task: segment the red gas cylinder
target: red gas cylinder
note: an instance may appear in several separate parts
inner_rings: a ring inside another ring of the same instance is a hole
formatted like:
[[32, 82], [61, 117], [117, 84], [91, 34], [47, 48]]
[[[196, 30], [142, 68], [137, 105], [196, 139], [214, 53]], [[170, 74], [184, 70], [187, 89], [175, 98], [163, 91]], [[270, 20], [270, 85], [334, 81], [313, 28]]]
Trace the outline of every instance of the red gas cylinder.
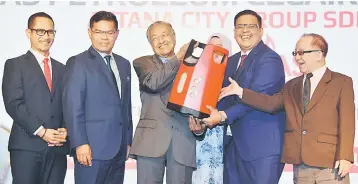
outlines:
[[192, 40], [185, 55], [184, 60], [181, 64], [173, 85], [168, 101], [167, 108], [184, 114], [191, 115], [200, 119], [210, 116], [210, 112], [205, 105], [216, 107], [223, 81], [227, 64], [229, 50], [219, 46], [208, 44], [199, 43], [199, 47], [203, 49], [200, 57], [193, 56], [194, 46], [197, 41]]

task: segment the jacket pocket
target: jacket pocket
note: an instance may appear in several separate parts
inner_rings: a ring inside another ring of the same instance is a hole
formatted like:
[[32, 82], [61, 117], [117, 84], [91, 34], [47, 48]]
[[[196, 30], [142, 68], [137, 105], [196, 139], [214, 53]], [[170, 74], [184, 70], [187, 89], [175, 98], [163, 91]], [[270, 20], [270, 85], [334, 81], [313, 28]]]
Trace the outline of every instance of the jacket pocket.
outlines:
[[138, 124], [137, 127], [138, 128], [150, 128], [154, 129], [156, 126], [156, 121], [151, 119], [140, 119]]
[[318, 135], [317, 140], [318, 142], [332, 144], [336, 145], [337, 143], [337, 138], [338, 140], [337, 136], [333, 135], [325, 134], [322, 134], [322, 133]]

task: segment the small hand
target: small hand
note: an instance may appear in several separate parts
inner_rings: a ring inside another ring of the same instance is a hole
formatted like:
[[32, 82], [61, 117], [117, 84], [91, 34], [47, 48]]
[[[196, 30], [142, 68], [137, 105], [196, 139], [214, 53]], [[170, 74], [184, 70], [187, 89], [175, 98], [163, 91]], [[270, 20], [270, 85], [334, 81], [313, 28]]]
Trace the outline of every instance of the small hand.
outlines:
[[222, 116], [220, 112], [218, 110], [213, 108], [214, 107], [208, 106], [207, 107], [210, 111], [210, 117], [206, 118], [203, 119], [203, 120], [208, 127], [211, 128], [212, 128], [221, 122], [222, 118]]
[[[177, 52], [176, 56], [180, 61], [183, 61], [185, 56], [185, 52], [186, 53], [188, 48], [190, 44], [190, 42], [185, 44], [180, 48], [180, 49], [178, 53]], [[198, 47], [199, 46], [199, 42], [196, 42], [195, 46], [194, 44], [194, 48]]]
[[198, 134], [202, 134], [205, 130], [206, 126], [205, 124], [201, 124], [199, 119], [192, 116], [190, 116], [189, 119], [189, 127], [191, 131], [198, 135]]
[[79, 162], [81, 164], [85, 166], [92, 166], [92, 154], [90, 146], [87, 144], [83, 144], [85, 145], [78, 146], [76, 149], [76, 153], [77, 159]]
[[[67, 130], [64, 128], [58, 128], [57, 130], [60, 134], [62, 139], [65, 140], [66, 140], [67, 134]], [[63, 146], [63, 143], [54, 144], [50, 144], [50, 143], [47, 145], [51, 147], [54, 146], [60, 147], [58, 146]]]
[[349, 161], [345, 160], [340, 160], [336, 161], [335, 165], [335, 169], [339, 168], [338, 175], [342, 177], [346, 176], [349, 172], [349, 171], [351, 168], [353, 164]]
[[67, 135], [67, 131], [66, 128], [58, 128], [57, 130], [59, 131], [62, 136], [63, 139], [66, 139]]
[[241, 96], [243, 92], [243, 89], [239, 86], [237, 82], [230, 77], [228, 78], [230, 79], [228, 79], [230, 83], [230, 85], [221, 89], [219, 97], [219, 101], [220, 100], [225, 97], [228, 96], [232, 95], [236, 95]]
[[59, 131], [52, 129], [46, 129], [44, 128], [40, 130], [40, 131], [37, 135], [39, 136], [45, 141], [50, 144], [61, 144], [62, 142], [66, 142], [66, 139], [63, 139], [62, 136], [61, 136]]

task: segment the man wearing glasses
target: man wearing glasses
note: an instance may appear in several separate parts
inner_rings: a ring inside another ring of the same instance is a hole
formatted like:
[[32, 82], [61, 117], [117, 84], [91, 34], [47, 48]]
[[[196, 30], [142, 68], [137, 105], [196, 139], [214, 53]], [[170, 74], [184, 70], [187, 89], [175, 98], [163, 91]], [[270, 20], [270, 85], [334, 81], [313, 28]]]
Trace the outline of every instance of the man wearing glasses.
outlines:
[[271, 113], [275, 113], [285, 109], [287, 118], [281, 162], [293, 164], [294, 174], [294, 183], [300, 184], [325, 182], [334, 184], [349, 183], [349, 171], [354, 161], [354, 156], [353, 152], [355, 129], [355, 112], [354, 95], [352, 78], [342, 74], [331, 71], [326, 66], [326, 57], [328, 50], [328, 45], [324, 38], [320, 35], [311, 33], [312, 34], [304, 34], [296, 44], [296, 50], [292, 53], [303, 75], [289, 81], [285, 86], [283, 91], [273, 96], [258, 93], [248, 89], [242, 89], [234, 80], [229, 87], [222, 89], [221, 99], [225, 96], [236, 94], [246, 103], [260, 110]]
[[55, 36], [54, 23], [53, 19], [47, 14], [43, 12], [39, 12], [30, 16], [28, 20], [28, 28], [26, 32], [31, 44], [31, 48], [27, 53], [16, 58], [10, 59], [6, 61], [4, 69], [2, 89], [5, 107], [7, 112], [13, 120], [12, 128], [9, 140], [10, 161], [13, 180], [13, 183], [24, 184], [43, 184], [48, 183], [63, 184], [66, 172], [67, 164], [66, 154], [68, 153], [68, 147], [66, 143], [67, 132], [63, 122], [61, 92], [61, 82], [63, 74], [65, 68], [63, 64], [52, 58], [49, 51], [54, 41]]
[[125, 164], [132, 139], [131, 88], [131, 68], [128, 60], [112, 52], [114, 45], [119, 33], [118, 26], [118, 22], [115, 15], [109, 12], [101, 11], [94, 14], [91, 18], [89, 24], [88, 32], [92, 45], [89, 49], [69, 59], [66, 65], [66, 73], [64, 85], [63, 98], [64, 115], [68, 129], [71, 147], [74, 152], [75, 172], [75, 183], [80, 184], [112, 184], [123, 183]]
[[[254, 109], [247, 105], [240, 102], [238, 97], [230, 96], [220, 100], [217, 106], [218, 110], [210, 107], [211, 113], [210, 117], [202, 120], [210, 127], [220, 124], [224, 124], [227, 129], [227, 133], [224, 137], [224, 183], [231, 184], [277, 184], [281, 175], [284, 165], [280, 162], [285, 121], [285, 113], [281, 112], [274, 115]], [[283, 64], [279, 55], [262, 42], [263, 31], [261, 18], [256, 12], [249, 10], [244, 10], [236, 15], [234, 21], [235, 28], [234, 33], [235, 38], [241, 49], [241, 51], [229, 58], [225, 79], [223, 86], [228, 86], [230, 77], [245, 87], [254, 91], [271, 95], [279, 92], [283, 87], [285, 83], [285, 76]]]

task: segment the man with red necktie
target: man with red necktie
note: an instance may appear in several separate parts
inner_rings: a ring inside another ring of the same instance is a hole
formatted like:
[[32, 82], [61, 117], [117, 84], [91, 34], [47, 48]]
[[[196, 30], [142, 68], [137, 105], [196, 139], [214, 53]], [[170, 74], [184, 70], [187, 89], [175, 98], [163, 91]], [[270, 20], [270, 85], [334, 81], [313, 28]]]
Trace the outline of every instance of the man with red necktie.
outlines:
[[64, 66], [63, 64], [50, 57], [49, 51], [53, 43], [56, 31], [54, 29], [54, 21], [49, 15], [43, 12], [39, 12], [30, 16], [28, 20], [28, 28], [26, 32], [32, 46], [27, 53], [18, 57], [7, 60], [4, 67], [3, 81], [2, 88], [4, 104], [7, 112], [13, 120], [12, 128], [9, 140], [10, 161], [13, 180], [13, 183], [20, 184], [63, 184], [66, 173], [67, 163], [66, 155], [69, 150], [66, 142], [67, 132], [63, 121], [61, 95], [61, 83]]
[[[280, 162], [285, 121], [285, 116], [284, 112], [273, 115], [259, 111], [245, 104], [241, 103], [238, 97], [231, 96], [222, 99], [218, 102], [217, 109], [208, 107], [211, 111], [210, 117], [203, 120], [208, 127], [212, 127], [220, 124], [225, 126], [224, 131], [227, 130], [224, 139], [224, 184], [274, 184], [279, 182], [284, 165]], [[283, 87], [285, 83], [285, 77], [283, 64], [279, 55], [265, 44], [262, 41], [263, 30], [262, 23], [262, 18], [255, 12], [251, 10], [245, 10], [238, 13], [234, 19], [234, 36], [241, 50], [230, 57], [229, 56], [223, 87], [227, 87], [230, 83], [228, 79], [230, 77], [241, 85], [254, 91], [266, 94], [274, 94], [280, 91]]]

